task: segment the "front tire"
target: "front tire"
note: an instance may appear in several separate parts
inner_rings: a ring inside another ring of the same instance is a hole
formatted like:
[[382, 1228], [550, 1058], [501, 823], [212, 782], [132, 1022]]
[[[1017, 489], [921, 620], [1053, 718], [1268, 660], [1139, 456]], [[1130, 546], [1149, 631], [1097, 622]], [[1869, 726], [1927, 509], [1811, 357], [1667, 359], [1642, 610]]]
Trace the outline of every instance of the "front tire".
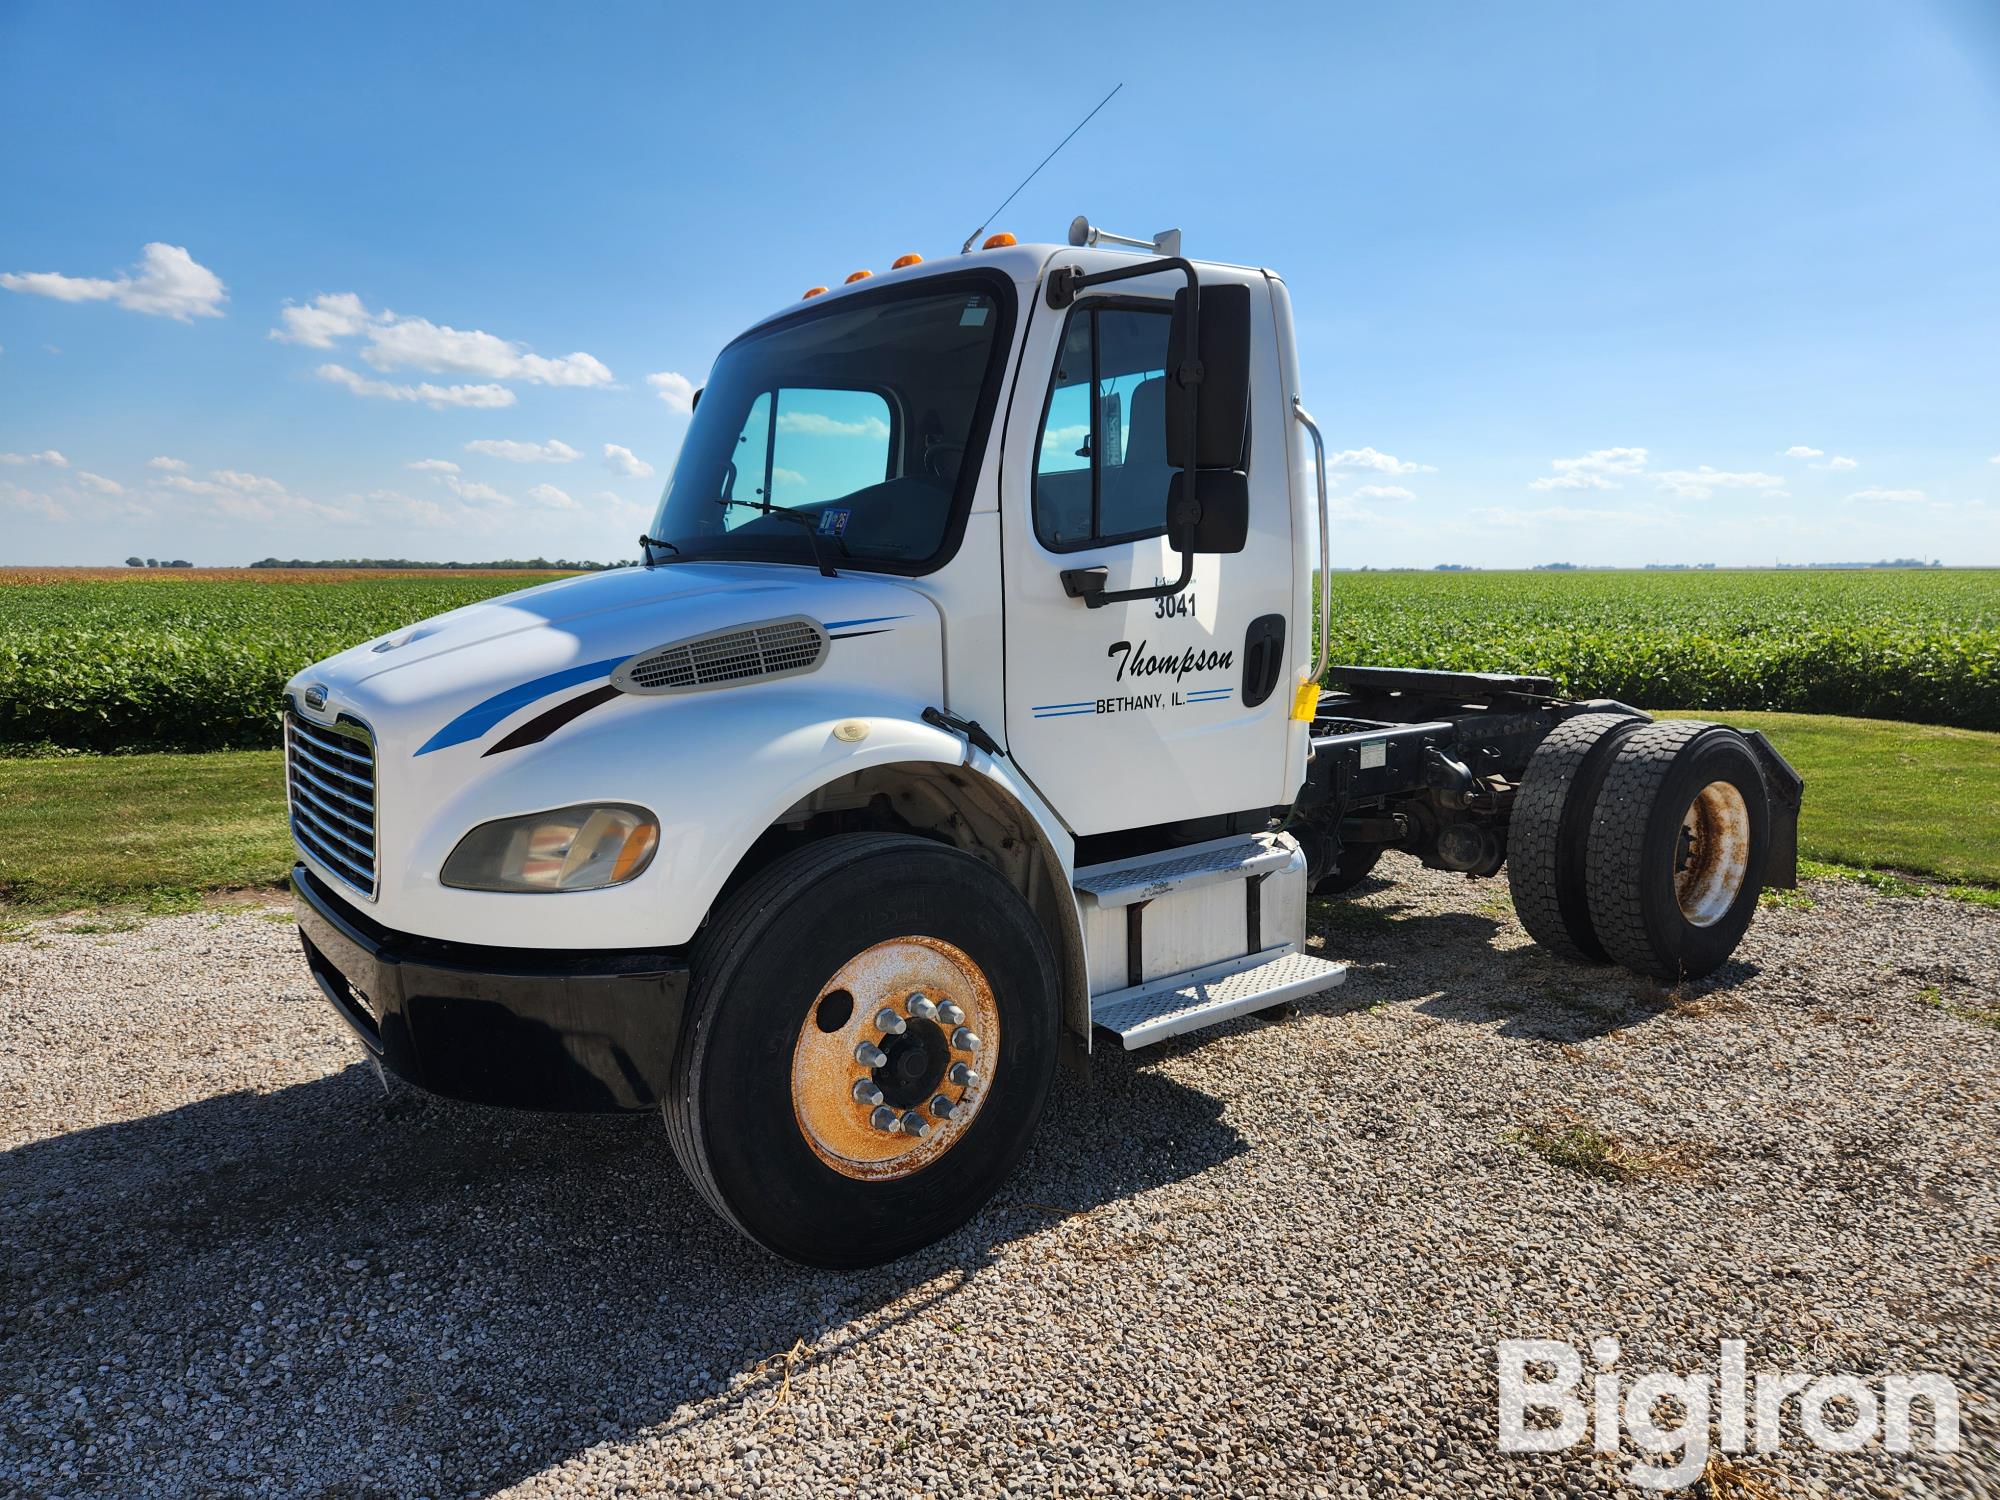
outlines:
[[665, 1117], [675, 1155], [705, 1198], [746, 1235], [788, 1260], [831, 1268], [865, 1267], [895, 1259], [942, 1238], [974, 1215], [1017, 1164], [1038, 1125], [1053, 1079], [1059, 1026], [1056, 970], [1046, 937], [1024, 899], [992, 868], [948, 845], [903, 835], [863, 834], [826, 839], [775, 863], [730, 897], [694, 944], [691, 991]]
[[1591, 924], [1609, 956], [1635, 973], [1670, 982], [1703, 977], [1727, 962], [1754, 916], [1768, 858], [1770, 818], [1768, 795], [1754, 750], [1739, 733], [1721, 726], [1692, 720], [1655, 722], [1631, 734], [1620, 744], [1606, 774], [1592, 818], [1587, 851], [1587, 881]]

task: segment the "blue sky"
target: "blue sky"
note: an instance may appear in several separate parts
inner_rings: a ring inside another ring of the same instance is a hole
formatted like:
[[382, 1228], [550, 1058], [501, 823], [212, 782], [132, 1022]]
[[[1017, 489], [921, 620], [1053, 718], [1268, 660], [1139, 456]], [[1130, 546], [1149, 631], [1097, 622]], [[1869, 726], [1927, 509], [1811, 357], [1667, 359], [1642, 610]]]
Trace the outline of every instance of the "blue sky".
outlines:
[[685, 429], [685, 395], [732, 333], [805, 289], [911, 251], [944, 256], [1114, 81], [1125, 90], [994, 224], [1027, 239], [1059, 239], [1073, 214], [1135, 234], [1178, 224], [1193, 255], [1273, 266], [1294, 293], [1308, 400], [1338, 451], [1339, 560], [1359, 564], [1831, 560], [1914, 554], [2000, 564], [2000, 11], [1982, 3], [1015, 7], [983, 17], [951, 8], [572, 6], [118, 6], [0, 1], [0, 563], [105, 563], [136, 553], [224, 564], [277, 556], [628, 556]]

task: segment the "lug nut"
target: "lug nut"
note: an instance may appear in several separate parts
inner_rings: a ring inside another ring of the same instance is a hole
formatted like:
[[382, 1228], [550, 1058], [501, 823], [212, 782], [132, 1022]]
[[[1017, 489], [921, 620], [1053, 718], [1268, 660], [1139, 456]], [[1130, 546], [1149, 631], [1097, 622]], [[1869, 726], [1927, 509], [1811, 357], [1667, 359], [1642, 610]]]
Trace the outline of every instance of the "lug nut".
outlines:
[[969, 1052], [977, 1052], [981, 1044], [980, 1038], [968, 1028], [960, 1026], [951, 1035], [951, 1045], [954, 1050]]
[[864, 1078], [856, 1081], [853, 1088], [853, 1094], [856, 1100], [866, 1106], [876, 1106], [883, 1103], [883, 1093], [872, 1080]]
[[940, 1023], [947, 1026], [956, 1027], [962, 1025], [966, 1018], [964, 1011], [955, 1002], [946, 1001], [939, 1003], [937, 1009], [937, 1017]]
[[949, 1120], [952, 1116], [956, 1107], [948, 1097], [941, 1094], [933, 1097], [929, 1105], [930, 1112], [943, 1120]]
[[926, 1019], [934, 1019], [939, 1012], [936, 1006], [923, 992], [919, 991], [911, 994], [908, 998], [906, 1008], [911, 1017]]
[[875, 1027], [886, 1035], [898, 1035], [904, 1033], [906, 1026], [905, 1020], [892, 1009], [885, 1007], [875, 1017]]
[[912, 1110], [901, 1116], [901, 1130], [910, 1136], [921, 1138], [927, 1135], [930, 1128], [928, 1122], [916, 1111]]
[[873, 1127], [886, 1133], [899, 1133], [903, 1127], [903, 1118], [893, 1109], [885, 1105], [875, 1108], [871, 1113], [870, 1122]]
[[886, 1066], [888, 1061], [886, 1053], [872, 1043], [863, 1040], [855, 1049], [856, 1060], [864, 1066], [872, 1069]]
[[980, 1076], [977, 1070], [965, 1063], [960, 1062], [952, 1065], [947, 1076], [951, 1083], [962, 1088], [968, 1088], [979, 1081]]

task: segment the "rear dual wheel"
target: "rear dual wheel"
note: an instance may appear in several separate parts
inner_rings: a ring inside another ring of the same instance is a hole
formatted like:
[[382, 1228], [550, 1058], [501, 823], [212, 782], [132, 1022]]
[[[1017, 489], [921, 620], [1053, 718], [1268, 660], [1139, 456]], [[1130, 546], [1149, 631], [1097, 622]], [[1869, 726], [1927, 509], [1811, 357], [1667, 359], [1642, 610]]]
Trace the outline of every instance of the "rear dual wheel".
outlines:
[[729, 899], [697, 941], [674, 1086], [664, 1110], [675, 1155], [709, 1203], [748, 1236], [788, 1259], [829, 1268], [885, 1263], [931, 1243], [970, 1219], [1011, 1171], [1032, 1138], [1052, 1082], [1057, 1046], [1057, 983], [1049, 944], [1027, 903], [996, 871], [952, 847], [910, 836], [866, 834], [828, 838], [766, 868]]
[[1587, 962], [1614, 961], [1637, 973], [1669, 981], [1706, 976], [1730, 957], [1754, 915], [1767, 857], [1769, 805], [1761, 770], [1747, 741], [1733, 730], [1699, 721], [1646, 722], [1618, 715], [1589, 714], [1567, 721], [1545, 740], [1532, 759], [1515, 805], [1510, 833], [1509, 876], [1517, 912], [1535, 940], [1564, 957]]

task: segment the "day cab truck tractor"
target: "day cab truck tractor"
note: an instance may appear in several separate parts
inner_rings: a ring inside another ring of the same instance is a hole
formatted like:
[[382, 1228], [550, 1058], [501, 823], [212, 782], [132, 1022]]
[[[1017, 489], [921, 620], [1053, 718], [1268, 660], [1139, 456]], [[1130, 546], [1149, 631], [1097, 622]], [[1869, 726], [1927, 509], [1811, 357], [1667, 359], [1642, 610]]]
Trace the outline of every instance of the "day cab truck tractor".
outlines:
[[1335, 666], [1328, 661], [1330, 532], [1322, 436], [1302, 406], [1290, 293], [1272, 271], [1183, 259], [1176, 235], [1123, 244], [1078, 220], [1065, 246], [998, 237], [963, 257], [853, 276], [755, 324], [715, 360], [636, 566], [551, 583], [441, 615], [319, 662], [288, 683], [284, 718], [298, 924], [312, 978], [383, 1070], [457, 1100], [548, 1109], [662, 1111], [677, 1159], [715, 1211], [778, 1255], [833, 1268], [879, 1264], [934, 1242], [977, 1212], [1028, 1147], [1061, 1055], [1082, 1066], [1096, 1037], [1134, 1048], [1338, 985], [1344, 965], [1307, 947], [1307, 899], [1353, 887], [1388, 849], [1473, 877], [1506, 871], [1525, 928], [1556, 954], [1670, 981], [1708, 974], [1729, 958], [1767, 885], [1792, 885], [1801, 779], [1759, 735], [1563, 696], [1547, 677]]

